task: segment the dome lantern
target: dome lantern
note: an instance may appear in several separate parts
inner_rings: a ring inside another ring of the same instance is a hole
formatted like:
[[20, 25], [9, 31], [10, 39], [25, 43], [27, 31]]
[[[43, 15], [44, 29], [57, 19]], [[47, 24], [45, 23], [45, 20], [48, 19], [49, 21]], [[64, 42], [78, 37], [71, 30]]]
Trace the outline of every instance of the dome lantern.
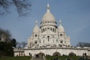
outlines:
[[56, 23], [54, 15], [50, 12], [50, 6], [51, 5], [47, 4], [47, 10], [43, 17], [42, 16], [42, 21], [40, 27], [48, 25], [46, 26], [53, 26], [57, 27], [56, 24], [58, 23]]

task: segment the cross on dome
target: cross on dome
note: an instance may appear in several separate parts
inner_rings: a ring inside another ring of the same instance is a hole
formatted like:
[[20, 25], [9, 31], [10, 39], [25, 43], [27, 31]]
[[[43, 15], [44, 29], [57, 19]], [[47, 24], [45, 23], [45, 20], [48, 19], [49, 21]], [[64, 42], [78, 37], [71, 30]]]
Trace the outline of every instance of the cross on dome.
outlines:
[[50, 12], [50, 6], [51, 5], [47, 4], [47, 12]]
[[59, 23], [60, 21], [60, 25], [62, 25], [62, 21], [60, 19]]
[[36, 25], [38, 25], [38, 21], [36, 19]]

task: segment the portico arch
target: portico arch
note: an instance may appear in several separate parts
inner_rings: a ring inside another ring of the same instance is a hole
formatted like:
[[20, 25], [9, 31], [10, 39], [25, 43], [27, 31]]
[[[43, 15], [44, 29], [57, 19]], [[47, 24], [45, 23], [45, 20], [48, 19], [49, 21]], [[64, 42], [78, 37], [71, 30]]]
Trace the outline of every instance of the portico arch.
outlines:
[[62, 55], [58, 52], [54, 52], [53, 55], [54, 56], [60, 56]]
[[77, 55], [73, 52], [71, 52], [70, 51], [69, 56], [75, 56]]
[[36, 53], [36, 57], [41, 57], [45, 56], [45, 54], [41, 52], [37, 54]]
[[46, 55], [42, 52], [38, 53], [38, 54], [42, 55]]

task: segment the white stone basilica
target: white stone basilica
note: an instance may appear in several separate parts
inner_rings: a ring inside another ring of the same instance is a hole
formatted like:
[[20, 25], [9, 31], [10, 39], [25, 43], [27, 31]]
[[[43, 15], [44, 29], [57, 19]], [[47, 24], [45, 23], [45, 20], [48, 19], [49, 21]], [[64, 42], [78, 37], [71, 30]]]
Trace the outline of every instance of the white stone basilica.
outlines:
[[28, 46], [26, 47], [31, 48], [41, 48], [54, 47], [61, 47], [66, 46], [66, 47], [70, 46], [70, 37], [67, 36], [62, 25], [61, 21], [60, 20], [60, 24], [61, 25], [57, 26], [57, 21], [56, 23], [55, 18], [51, 12], [50, 11], [50, 7], [48, 3], [47, 7], [47, 11], [44, 16], [43, 16], [41, 24], [40, 22], [40, 27], [38, 27], [38, 24], [36, 20], [36, 25], [33, 30], [33, 32], [31, 36], [28, 40]]
[[[40, 24], [40, 27], [38, 27], [38, 23], [36, 20], [36, 25], [33, 30], [32, 35], [29, 37], [27, 46], [23, 49], [21, 51], [22, 51], [22, 55], [25, 54], [23, 55], [29, 56], [29, 54], [32, 54], [33, 57], [35, 54], [42, 53], [45, 55], [55, 55], [53, 54], [57, 52], [61, 55], [70, 55], [68, 54], [73, 53], [79, 56], [81, 56], [85, 53], [88, 55], [90, 55], [90, 48], [84, 48], [76, 47], [72, 47], [70, 43], [70, 37], [66, 35], [64, 28], [62, 25], [62, 23], [60, 19], [60, 23], [58, 27], [57, 24], [56, 20], [54, 16], [50, 11], [50, 7], [48, 3], [47, 7], [47, 11], [42, 18], [42, 20]], [[15, 56], [19, 54], [19, 52], [18, 54], [19, 50], [14, 49], [15, 55]]]

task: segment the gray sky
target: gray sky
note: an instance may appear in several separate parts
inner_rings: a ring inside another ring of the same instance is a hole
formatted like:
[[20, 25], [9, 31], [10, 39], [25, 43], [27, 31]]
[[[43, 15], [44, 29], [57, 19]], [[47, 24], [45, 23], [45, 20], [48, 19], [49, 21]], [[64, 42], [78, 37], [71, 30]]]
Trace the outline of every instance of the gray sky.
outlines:
[[57, 26], [58, 24], [59, 26], [59, 20], [62, 20], [62, 24], [65, 29], [66, 34], [69, 36], [70, 36], [71, 40], [71, 44], [74, 45], [75, 45], [79, 42], [90, 42], [90, 0], [31, 0], [32, 5], [30, 15], [26, 17], [18, 17], [18, 15], [15, 8], [14, 9], [12, 5], [11, 12], [11, 13], [4, 16], [0, 16], [0, 28], [7, 30], [9, 30], [11, 33], [13, 38], [14, 38], [19, 42], [25, 41], [26, 42], [28, 41], [28, 37], [30, 37], [32, 33], [32, 31], [35, 25], [35, 21], [37, 20], [39, 24], [38, 24], [40, 27], [40, 23], [44, 14], [46, 13], [46, 6], [49, 2], [51, 12], [54, 16], [56, 19], [57, 24], [58, 22]]

